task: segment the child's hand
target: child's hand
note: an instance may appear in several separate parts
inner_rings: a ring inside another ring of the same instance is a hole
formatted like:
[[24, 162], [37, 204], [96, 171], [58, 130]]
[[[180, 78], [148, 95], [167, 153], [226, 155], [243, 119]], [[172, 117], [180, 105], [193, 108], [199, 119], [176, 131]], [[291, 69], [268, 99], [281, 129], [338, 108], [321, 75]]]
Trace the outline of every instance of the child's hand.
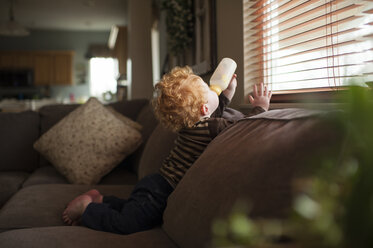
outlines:
[[249, 100], [251, 104], [255, 107], [257, 106], [261, 107], [265, 110], [267, 111], [269, 109], [270, 101], [272, 94], [272, 92], [268, 90], [267, 86], [263, 86], [265, 85], [262, 83], [260, 84], [259, 85], [259, 90], [257, 86], [258, 85], [254, 85], [253, 90], [253, 96], [249, 95]]
[[237, 79], [236, 81], [237, 76], [235, 73], [232, 77], [232, 78], [227, 88], [227, 89], [224, 90], [223, 93], [230, 101], [233, 97], [234, 96], [237, 85]]

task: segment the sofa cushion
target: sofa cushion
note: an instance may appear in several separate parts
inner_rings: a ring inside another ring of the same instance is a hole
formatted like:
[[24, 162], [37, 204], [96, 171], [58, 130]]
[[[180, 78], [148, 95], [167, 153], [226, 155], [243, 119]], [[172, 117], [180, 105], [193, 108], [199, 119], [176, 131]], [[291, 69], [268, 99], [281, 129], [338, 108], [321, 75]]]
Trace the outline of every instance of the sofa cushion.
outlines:
[[338, 138], [329, 126], [325, 124], [317, 117], [312, 117], [314, 113], [304, 110], [298, 115], [293, 115], [295, 110], [286, 110], [275, 112], [270, 111], [255, 118], [250, 118], [239, 121], [225, 130], [212, 141], [201, 156], [189, 170], [169, 198], [167, 207], [164, 214], [164, 223], [163, 227], [168, 235], [182, 247], [203, 247], [207, 245], [210, 239], [211, 225], [215, 218], [226, 217], [235, 203], [239, 199], [247, 200], [252, 204], [251, 217], [285, 218], [290, 210], [292, 193], [291, 184], [295, 172], [305, 168], [305, 155], [318, 157], [316, 152], [323, 147], [334, 144]]
[[99, 185], [135, 185], [138, 181], [137, 175], [133, 172], [132, 172], [128, 166], [117, 166], [114, 170], [110, 172], [110, 173], [103, 177], [99, 183]]
[[60, 121], [43, 135], [34, 145], [35, 149], [37, 150], [53, 164], [59, 172], [67, 178], [69, 182], [79, 184], [95, 184], [99, 182], [102, 177], [108, 173], [128, 155], [137, 149], [141, 142], [141, 134], [135, 129], [125, 124], [118, 119], [95, 98], [91, 98], [83, 105], [76, 109]]
[[[3, 231], [14, 229], [51, 226], [59, 226], [64, 225], [61, 217], [64, 209], [71, 200], [77, 196], [93, 188], [92, 186], [84, 185], [56, 184], [43, 185], [36, 185], [23, 188], [16, 193], [3, 207], [0, 212], [0, 232]], [[113, 195], [124, 198], [128, 197], [133, 188], [133, 186], [96, 185], [95, 188], [105, 195]]]
[[133, 120], [135, 120], [138, 118], [139, 114], [143, 108], [149, 104], [149, 101], [145, 99], [132, 99], [134, 100], [126, 101], [121, 101], [108, 104], [108, 106], [110, 106], [123, 115], [128, 117]]
[[[47, 132], [50, 128], [56, 124], [63, 118], [68, 114], [81, 105], [75, 104], [57, 104], [55, 105], [50, 105], [44, 106], [39, 109], [40, 119], [40, 135], [41, 135]], [[51, 163], [42, 156], [40, 156], [40, 161], [39, 166], [51, 166]]]
[[[21, 187], [26, 187], [34, 185], [43, 184], [69, 184], [65, 177], [60, 174], [53, 166], [46, 166], [38, 169], [31, 174], [25, 181]], [[132, 185], [136, 184], [137, 180], [137, 175], [132, 172], [126, 167], [116, 167], [107, 175], [102, 178], [99, 184], [108, 185]]]
[[45, 133], [52, 127], [56, 124], [63, 118], [78, 107], [81, 106], [78, 104], [57, 104], [53, 105], [48, 105], [44, 106], [39, 109], [40, 117], [40, 123], [41, 135]]
[[[80, 106], [79, 104], [58, 104], [52, 105], [43, 106], [39, 111], [41, 119], [41, 135], [47, 131], [59, 121], [72, 111], [76, 109], [76, 108]], [[134, 100], [128, 101], [123, 101], [107, 104], [123, 115], [128, 117], [133, 120], [136, 120], [137, 117], [142, 108], [149, 102], [144, 99], [138, 99]]]
[[166, 129], [159, 123], [152, 133], [147, 142], [142, 155], [139, 166], [139, 180], [146, 176], [150, 174], [158, 172], [161, 166], [163, 161], [168, 155], [170, 151], [174, 146], [174, 144], [177, 134], [170, 131]]
[[167, 236], [162, 229], [158, 228], [143, 232], [140, 232], [129, 235], [121, 235], [110, 233], [97, 231], [82, 227], [68, 226], [70, 227], [56, 227], [36, 228], [10, 231], [8, 232], [0, 233], [0, 242], [3, 248], [11, 248], [15, 247], [20, 248], [48, 248], [52, 247], [57, 248], [69, 248], [73, 247], [86, 248], [101, 248], [105, 247], [116, 248], [133, 248], [137, 247], [146, 248], [175, 248], [177, 247]]
[[[57, 104], [55, 105], [50, 105], [44, 106], [39, 109], [40, 117], [40, 129], [42, 135], [68, 114], [81, 105], [75, 104]], [[129, 101], [123, 101], [107, 104], [123, 115], [128, 117], [133, 120], [135, 120], [143, 107], [149, 102], [145, 99], [136, 99]], [[47, 160], [42, 157], [40, 159], [40, 166], [44, 166], [51, 165]]]
[[23, 184], [22, 187], [26, 187], [34, 185], [43, 184], [67, 184], [68, 182], [66, 178], [62, 175], [52, 166], [44, 166], [46, 167], [41, 167], [37, 169], [33, 172], [31, 174]]
[[38, 167], [39, 157], [38, 153], [32, 148], [32, 144], [38, 139], [40, 133], [39, 128], [39, 117], [38, 113], [31, 111], [24, 111], [26, 112], [14, 113], [0, 113], [0, 141], [1, 160], [0, 171], [32, 171]]
[[142, 155], [143, 152], [148, 139], [157, 125], [157, 121], [154, 114], [152, 106], [148, 103], [143, 107], [135, 121], [140, 124], [142, 127], [141, 133], [143, 141], [143, 142], [135, 152], [130, 156], [126, 160], [126, 161], [133, 171], [137, 174], [138, 174], [138, 169]]
[[139, 131], [143, 130], [142, 129], [142, 126], [138, 123], [130, 119], [130, 118], [123, 115], [117, 111], [112, 107], [110, 106], [106, 106], [107, 109], [117, 118], [127, 125], [132, 127]]
[[25, 172], [20, 172], [17, 171], [13, 172], [0, 172], [0, 208], [5, 204], [7, 200], [21, 188], [22, 184], [26, 179], [29, 175], [29, 173]]

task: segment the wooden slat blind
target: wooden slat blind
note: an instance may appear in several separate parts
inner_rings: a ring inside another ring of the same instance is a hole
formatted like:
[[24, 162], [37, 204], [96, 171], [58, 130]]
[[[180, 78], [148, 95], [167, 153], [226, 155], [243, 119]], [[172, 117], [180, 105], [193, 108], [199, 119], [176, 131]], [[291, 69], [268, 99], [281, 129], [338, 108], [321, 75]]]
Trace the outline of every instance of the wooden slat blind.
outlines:
[[353, 0], [264, 0], [257, 1], [243, 0], [244, 16], [244, 50], [245, 92], [250, 93], [253, 84], [263, 82], [269, 85], [273, 91], [286, 91], [290, 90], [305, 91], [312, 89], [326, 89], [333, 90], [354, 83], [362, 85], [368, 81], [373, 81], [373, 1]]

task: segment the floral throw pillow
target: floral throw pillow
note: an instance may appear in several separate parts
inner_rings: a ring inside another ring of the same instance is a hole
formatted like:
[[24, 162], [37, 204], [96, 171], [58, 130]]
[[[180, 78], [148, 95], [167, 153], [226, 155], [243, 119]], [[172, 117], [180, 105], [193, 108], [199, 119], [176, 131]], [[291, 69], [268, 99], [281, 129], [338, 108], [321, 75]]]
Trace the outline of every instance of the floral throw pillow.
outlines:
[[106, 108], [95, 98], [90, 98], [87, 102], [70, 113], [44, 134], [34, 143], [34, 148], [53, 164], [58, 171], [67, 178], [70, 183], [77, 184], [97, 184], [103, 176], [107, 174], [127, 156], [133, 152], [138, 148], [142, 141], [140, 132], [135, 128], [125, 123], [119, 119], [110, 111]]

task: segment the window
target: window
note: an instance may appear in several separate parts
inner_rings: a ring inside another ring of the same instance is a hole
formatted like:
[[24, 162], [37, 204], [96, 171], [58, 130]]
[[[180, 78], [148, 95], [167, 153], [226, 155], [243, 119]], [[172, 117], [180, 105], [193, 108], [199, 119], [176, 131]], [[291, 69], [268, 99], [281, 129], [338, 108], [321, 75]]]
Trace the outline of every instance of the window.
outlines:
[[348, 1], [338, 0], [266, 0], [257, 1], [243, 0], [244, 16], [244, 40], [245, 94], [250, 93], [253, 84], [264, 82], [275, 92], [280, 93], [289, 92], [330, 91], [352, 84], [365, 85], [364, 82], [373, 81], [373, 2], [353, 0]]
[[118, 63], [117, 59], [109, 58], [99, 58], [95, 57], [90, 59], [90, 95], [96, 97], [101, 100], [110, 100], [111, 96], [103, 96], [106, 94], [112, 95], [116, 93], [117, 89], [117, 83], [116, 79], [118, 78], [119, 74], [118, 67]]
[[161, 72], [160, 65], [160, 39], [158, 23], [157, 21], [153, 23], [153, 26], [151, 30], [151, 36], [152, 56], [152, 65], [153, 81], [153, 85], [154, 85], [159, 82], [161, 78], [160, 73]]

